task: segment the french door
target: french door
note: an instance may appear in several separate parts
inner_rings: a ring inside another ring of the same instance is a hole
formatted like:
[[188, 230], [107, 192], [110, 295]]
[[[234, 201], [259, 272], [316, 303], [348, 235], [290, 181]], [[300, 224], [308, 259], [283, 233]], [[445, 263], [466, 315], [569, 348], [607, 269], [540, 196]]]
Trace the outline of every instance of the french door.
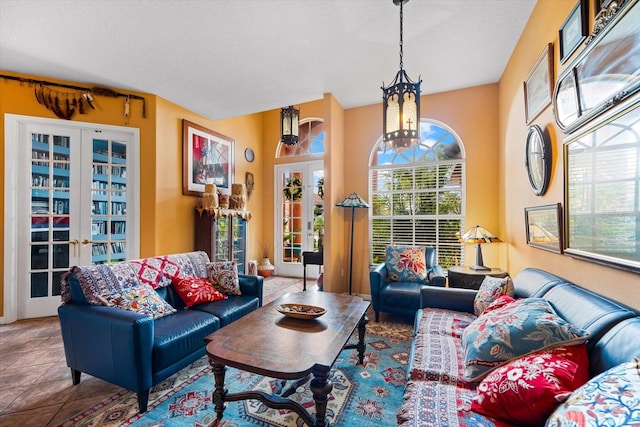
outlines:
[[[322, 160], [312, 162], [291, 163], [276, 166], [275, 177], [276, 199], [275, 228], [275, 266], [278, 275], [294, 277], [303, 277], [302, 260], [302, 252], [322, 250], [324, 231], [324, 208], [323, 191], [324, 173]], [[310, 277], [317, 277], [317, 270], [307, 272]]]
[[5, 235], [5, 255], [8, 250], [15, 252], [15, 259], [4, 267], [14, 279], [12, 283], [5, 280], [5, 286], [14, 286], [15, 316], [19, 319], [56, 315], [61, 301], [61, 276], [72, 266], [115, 262], [138, 256], [137, 183], [138, 132], [129, 128], [102, 127], [12, 115], [7, 124], [16, 131], [5, 140], [5, 145], [11, 144], [13, 152], [8, 152], [6, 165], [13, 163], [5, 175], [8, 181], [14, 175], [16, 185], [6, 196], [5, 230], [12, 226], [15, 231]]

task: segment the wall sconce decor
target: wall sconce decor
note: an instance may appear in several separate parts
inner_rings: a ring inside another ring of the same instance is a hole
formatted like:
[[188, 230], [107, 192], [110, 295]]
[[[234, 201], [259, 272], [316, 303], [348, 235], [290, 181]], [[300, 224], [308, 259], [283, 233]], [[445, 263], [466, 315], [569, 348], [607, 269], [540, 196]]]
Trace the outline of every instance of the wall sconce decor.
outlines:
[[416, 82], [411, 81], [403, 68], [403, 4], [409, 0], [393, 0], [394, 5], [400, 5], [400, 69], [389, 86], [381, 88], [383, 92], [383, 136], [385, 144], [394, 150], [401, 151], [413, 145], [417, 145], [420, 139], [420, 79]]
[[296, 109], [292, 106], [281, 109], [280, 121], [281, 123], [281, 143], [288, 145], [295, 145], [299, 143], [299, 109]]
[[502, 242], [500, 239], [481, 226], [476, 225], [461, 236], [460, 241], [464, 243], [476, 244], [476, 258], [475, 265], [469, 267], [474, 270], [492, 270], [488, 267], [484, 266], [481, 247], [481, 244], [490, 243], [497, 243]]
[[366, 201], [360, 196], [354, 192], [348, 196], [342, 201], [336, 204], [337, 207], [351, 208], [351, 228], [350, 247], [349, 270], [349, 295], [353, 294], [352, 293], [352, 272], [353, 250], [354, 222], [355, 208], [368, 208], [370, 207]]

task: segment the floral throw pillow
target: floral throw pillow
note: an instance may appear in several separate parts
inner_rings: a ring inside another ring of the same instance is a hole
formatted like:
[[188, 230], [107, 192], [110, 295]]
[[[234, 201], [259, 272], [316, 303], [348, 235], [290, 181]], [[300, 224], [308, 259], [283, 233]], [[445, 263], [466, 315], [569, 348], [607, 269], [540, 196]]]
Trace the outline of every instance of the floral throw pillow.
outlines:
[[427, 277], [425, 247], [387, 246], [386, 251], [386, 265], [388, 273], [387, 276], [387, 281], [409, 281], [413, 282], [420, 281], [424, 281]]
[[634, 426], [640, 425], [640, 413], [638, 396], [640, 392], [640, 358], [635, 358], [634, 360], [614, 367], [596, 376], [574, 391], [565, 402], [558, 407], [551, 415], [548, 420], [546, 426], [551, 427], [606, 426], [611, 427]]
[[515, 360], [491, 372], [477, 387], [478, 394], [471, 403], [471, 410], [518, 425], [542, 425], [552, 412], [576, 389], [588, 380], [588, 355], [585, 343], [572, 346], [556, 348], [552, 350], [534, 353]]
[[98, 297], [104, 305], [131, 311], [142, 314], [149, 315], [155, 319], [177, 312], [174, 308], [162, 298], [157, 293], [149, 284], [139, 284], [128, 288], [116, 291], [111, 293], [103, 294]]
[[226, 295], [241, 295], [241, 290], [240, 290], [237, 266], [236, 261], [226, 261], [222, 262], [212, 262], [207, 264], [207, 271], [209, 280], [217, 290]]
[[486, 276], [478, 290], [474, 300], [474, 312], [476, 316], [480, 316], [484, 310], [500, 296], [503, 295], [514, 296], [514, 286], [510, 277], [508, 276], [504, 278], [497, 278], [489, 276]]
[[465, 378], [469, 381], [479, 381], [492, 370], [522, 356], [535, 352], [584, 342], [589, 336], [588, 332], [572, 325], [556, 314], [548, 301], [541, 298], [528, 298], [517, 300], [500, 308], [486, 312], [473, 321], [463, 332], [462, 337], [465, 367]]
[[225, 299], [227, 299], [227, 296], [218, 291], [208, 280], [207, 278], [193, 277], [186, 278], [172, 278], [174, 288], [187, 307], [192, 307], [199, 304]]

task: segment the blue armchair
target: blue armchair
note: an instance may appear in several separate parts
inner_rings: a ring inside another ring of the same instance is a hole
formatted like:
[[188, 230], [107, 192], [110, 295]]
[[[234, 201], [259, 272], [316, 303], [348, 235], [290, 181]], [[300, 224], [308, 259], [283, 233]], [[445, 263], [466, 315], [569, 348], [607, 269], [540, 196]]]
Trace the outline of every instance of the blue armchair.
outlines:
[[446, 280], [442, 267], [436, 264], [437, 260], [435, 248], [429, 247], [425, 247], [425, 256], [427, 272], [427, 278], [423, 281], [392, 281], [388, 280], [389, 275], [386, 263], [382, 263], [375, 267], [370, 273], [370, 284], [372, 305], [375, 313], [375, 321], [379, 322], [379, 312], [386, 312], [406, 316], [414, 316], [416, 312], [421, 307], [420, 299], [421, 289], [426, 286], [435, 286], [442, 287], [446, 286]]

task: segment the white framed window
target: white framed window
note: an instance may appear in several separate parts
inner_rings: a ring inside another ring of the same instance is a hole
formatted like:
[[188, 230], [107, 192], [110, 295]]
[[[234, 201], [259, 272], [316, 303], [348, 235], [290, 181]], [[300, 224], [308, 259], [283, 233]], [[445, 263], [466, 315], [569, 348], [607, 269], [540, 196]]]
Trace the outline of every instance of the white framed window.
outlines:
[[421, 143], [401, 151], [395, 151], [385, 145], [381, 136], [375, 145], [370, 157], [369, 170], [369, 198], [371, 205], [369, 226], [370, 238], [370, 264], [384, 263], [386, 246], [391, 244], [402, 245], [422, 245], [437, 248], [438, 263], [444, 267], [464, 264], [464, 247], [457, 237], [464, 231], [465, 195], [465, 156], [462, 142], [452, 129], [440, 122], [428, 119], [421, 119]]

